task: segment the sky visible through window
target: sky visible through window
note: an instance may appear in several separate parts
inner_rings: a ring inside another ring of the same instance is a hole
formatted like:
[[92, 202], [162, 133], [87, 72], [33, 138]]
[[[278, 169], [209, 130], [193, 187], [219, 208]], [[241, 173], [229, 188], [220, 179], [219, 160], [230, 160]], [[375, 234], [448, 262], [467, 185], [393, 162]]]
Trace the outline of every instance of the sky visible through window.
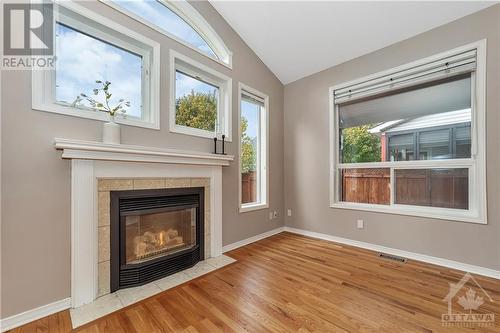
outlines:
[[[94, 81], [98, 80], [111, 82], [110, 91], [112, 93], [111, 106], [116, 105], [121, 98], [130, 101], [131, 106], [127, 110], [128, 116], [141, 118], [142, 72], [142, 57], [86, 35], [61, 24], [57, 22], [56, 31], [56, 52], [57, 56], [56, 67], [56, 101], [72, 104], [76, 97], [82, 93], [92, 96], [92, 89], [101, 87]], [[82, 105], [89, 106], [88, 103]]]
[[218, 58], [204, 39], [184, 20], [160, 2], [155, 0], [137, 0], [133, 1], [129, 0], [111, 0], [119, 6], [140, 17], [145, 20], [180, 39], [187, 42], [211, 57]]
[[196, 93], [210, 94], [211, 95], [215, 93], [218, 89], [212, 85], [206, 83], [202, 81], [196, 79], [188, 75], [183, 74], [176, 70], [176, 98], [188, 95], [193, 91]]
[[248, 125], [246, 133], [251, 139], [257, 141], [257, 134], [259, 126], [259, 121], [260, 107], [259, 105], [242, 100], [241, 103], [241, 117], [246, 119], [248, 121]]

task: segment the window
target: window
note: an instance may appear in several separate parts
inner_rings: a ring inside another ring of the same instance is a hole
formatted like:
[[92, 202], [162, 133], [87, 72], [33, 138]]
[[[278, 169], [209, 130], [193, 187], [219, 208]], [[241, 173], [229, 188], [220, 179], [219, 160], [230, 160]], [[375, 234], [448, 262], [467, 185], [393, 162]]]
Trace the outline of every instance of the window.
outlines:
[[54, 69], [49, 71], [33, 71], [33, 108], [40, 110], [105, 121], [109, 120], [109, 115], [97, 110], [95, 104], [82, 95], [91, 97], [99, 102], [105, 101], [102, 90], [95, 96], [95, 89], [102, 89], [105, 82], [109, 82], [109, 90], [111, 97], [108, 103], [112, 107], [122, 103], [125, 108], [126, 113], [116, 116], [115, 122], [149, 128], [159, 129], [159, 110], [158, 105], [159, 45], [85, 9], [71, 1], [58, 6], [58, 14], [55, 19], [55, 51], [56, 59]]
[[411, 64], [350, 83], [331, 88], [331, 116], [332, 144], [331, 203], [332, 207], [386, 212], [480, 223], [486, 223], [484, 124], [484, 43], [480, 42]]
[[[96, 80], [107, 81], [111, 82], [110, 88], [114, 96], [111, 97], [111, 104], [117, 104], [120, 98], [127, 98], [131, 105], [127, 112], [128, 117], [142, 118], [142, 98], [141, 94], [142, 68], [142, 56], [122, 49], [116, 46], [87, 35], [57, 21], [56, 26], [56, 49], [57, 59], [56, 63], [55, 102], [65, 106], [70, 106], [81, 93], [89, 94], [96, 86]], [[84, 99], [74, 106], [84, 109], [91, 109], [91, 105]], [[88, 52], [77, 52], [76, 49], [88, 50]]]
[[171, 95], [170, 130], [173, 132], [203, 137], [211, 139], [225, 135], [225, 141], [231, 141], [231, 79], [226, 76], [171, 50]]
[[268, 173], [267, 169], [268, 159], [268, 96], [240, 83], [239, 88], [240, 108], [239, 113], [240, 141], [239, 145], [240, 149], [240, 159], [239, 157], [240, 171], [239, 183], [240, 185], [240, 212], [244, 212], [268, 207]]
[[113, 0], [109, 1], [101, 0], [102, 2], [155, 29], [162, 33], [227, 66], [231, 67], [231, 61], [232, 55], [222, 40], [213, 29], [197, 11], [186, 1], [150, 0]]

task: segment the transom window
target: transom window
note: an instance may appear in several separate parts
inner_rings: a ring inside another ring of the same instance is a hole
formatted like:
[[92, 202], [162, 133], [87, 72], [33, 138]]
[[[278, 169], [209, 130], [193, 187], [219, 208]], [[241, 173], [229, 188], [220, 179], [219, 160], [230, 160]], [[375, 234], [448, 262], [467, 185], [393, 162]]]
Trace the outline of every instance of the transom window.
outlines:
[[32, 75], [33, 83], [33, 109], [105, 121], [109, 120], [109, 114], [98, 110], [104, 106], [114, 108], [121, 104], [123, 112], [118, 112], [115, 121], [124, 124], [159, 129], [159, 109], [158, 104], [159, 86], [158, 82], [159, 70], [159, 44], [90, 11], [73, 2], [59, 3], [54, 25], [55, 54], [56, 58], [54, 70], [34, 71]]
[[224, 75], [208, 67], [194, 61], [178, 53], [171, 51], [171, 96], [170, 129], [173, 132], [213, 139], [215, 136], [220, 140], [224, 134], [226, 141], [231, 141], [231, 79]]
[[225, 45], [222, 40], [213, 29], [205, 20], [187, 1], [149, 0], [112, 0], [108, 1], [102, 0], [101, 1], [124, 13], [142, 23], [145, 24], [211, 58], [231, 67], [231, 53]]
[[240, 141], [239, 145], [240, 149], [240, 212], [266, 208], [268, 207], [268, 173], [267, 169], [268, 159], [268, 97], [265, 95], [247, 86], [239, 84], [240, 108]]
[[332, 146], [333, 165], [332, 172], [332, 207], [380, 211], [474, 222], [485, 223], [484, 122], [484, 64], [482, 43], [478, 43], [408, 65], [331, 89], [332, 107], [332, 127], [334, 142]]

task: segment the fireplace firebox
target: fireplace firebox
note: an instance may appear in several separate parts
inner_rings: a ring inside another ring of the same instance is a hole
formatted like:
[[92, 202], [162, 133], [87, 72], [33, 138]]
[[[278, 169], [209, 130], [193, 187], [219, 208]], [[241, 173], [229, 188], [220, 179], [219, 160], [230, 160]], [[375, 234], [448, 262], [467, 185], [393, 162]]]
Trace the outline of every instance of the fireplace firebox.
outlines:
[[114, 191], [110, 191], [110, 219], [111, 223], [110, 236], [110, 261], [111, 275], [110, 288], [111, 292], [125, 288], [142, 285], [193, 266], [199, 261], [204, 259], [204, 188], [200, 187], [190, 188]]

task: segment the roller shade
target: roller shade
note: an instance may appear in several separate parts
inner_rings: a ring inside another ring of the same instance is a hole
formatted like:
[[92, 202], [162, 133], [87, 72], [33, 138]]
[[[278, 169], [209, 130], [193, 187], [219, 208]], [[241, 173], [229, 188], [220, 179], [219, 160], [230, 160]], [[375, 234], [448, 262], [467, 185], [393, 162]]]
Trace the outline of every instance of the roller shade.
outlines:
[[467, 109], [471, 108], [471, 78], [469, 73], [467, 77], [461, 76], [456, 77], [449, 81], [398, 93], [347, 104], [343, 104], [339, 105], [340, 128], [346, 128], [368, 124], [374, 124], [397, 120], [407, 120], [433, 114], [443, 113], [453, 111]]
[[389, 74], [339, 89], [334, 91], [334, 99], [336, 104], [342, 104], [369, 97], [388, 93], [408, 87], [419, 85], [438, 80], [444, 79], [458, 75], [473, 72], [476, 68], [476, 50], [469, 51], [432, 61], [424, 64], [400, 71], [396, 71]]
[[447, 143], [450, 139], [450, 131], [449, 129], [446, 129], [442, 130], [438, 130], [422, 132], [419, 135], [419, 140], [420, 144], [433, 144], [437, 143], [442, 144], [443, 142]]
[[389, 140], [389, 145], [392, 146], [404, 146], [413, 145], [414, 141], [414, 135], [412, 134], [402, 134], [400, 135], [395, 135], [390, 137]]
[[455, 134], [456, 141], [457, 140], [470, 140], [471, 138], [471, 128], [469, 127], [459, 127], [455, 129], [454, 128]]
[[251, 93], [244, 90], [242, 90], [242, 94], [241, 99], [246, 102], [259, 105], [263, 107], [265, 102], [264, 99], [256, 95]]

